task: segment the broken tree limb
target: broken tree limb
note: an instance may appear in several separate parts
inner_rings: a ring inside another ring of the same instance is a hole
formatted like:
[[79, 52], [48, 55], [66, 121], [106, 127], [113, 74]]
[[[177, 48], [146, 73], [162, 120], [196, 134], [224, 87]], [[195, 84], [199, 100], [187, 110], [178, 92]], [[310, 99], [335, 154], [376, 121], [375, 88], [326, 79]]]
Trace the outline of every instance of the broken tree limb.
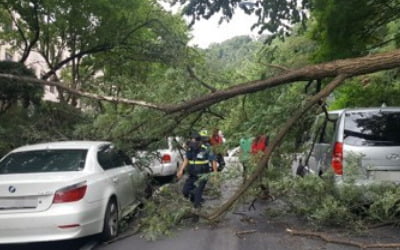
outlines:
[[281, 129], [276, 137], [268, 148], [266, 153], [261, 159], [257, 165], [257, 167], [251, 176], [242, 185], [231, 198], [218, 208], [210, 214], [204, 216], [210, 220], [214, 220], [220, 216], [228, 210], [247, 190], [253, 183], [262, 173], [264, 169], [268, 168], [268, 162], [271, 155], [274, 149], [278, 147], [283, 139], [291, 128], [302, 116], [305, 113], [313, 106], [319, 102], [319, 100], [326, 97], [350, 75], [339, 75], [335, 78], [324, 88], [318, 93], [310, 98], [307, 103], [292, 116]]
[[246, 230], [244, 231], [239, 231], [235, 233], [236, 236], [240, 238], [242, 238], [242, 236], [248, 234], [255, 233], [258, 231], [256, 230]]
[[198, 77], [197, 76], [194, 71], [190, 66], [187, 66], [187, 71], [188, 71], [190, 76], [194, 79], [198, 81], [201, 85], [208, 89], [212, 92], [216, 92], [217, 90], [217, 89], [210, 85], [205, 82]]
[[265, 80], [257, 80], [243, 83], [222, 90], [218, 90], [212, 93], [206, 94], [179, 104], [157, 104], [141, 100], [133, 100], [125, 98], [98, 95], [69, 88], [58, 82], [44, 81], [27, 77], [23, 77], [7, 74], [0, 74], [0, 78], [12, 79], [19, 80], [42, 85], [56, 86], [65, 91], [71, 92], [72, 94], [93, 99], [132, 105], [139, 105], [144, 107], [161, 111], [169, 114], [176, 113], [189, 113], [201, 110], [212, 105], [237, 96], [245, 94], [253, 93], [270, 88], [289, 83], [334, 77], [341, 75], [346, 75], [349, 77], [377, 72], [383, 70], [392, 69], [400, 66], [400, 50], [395, 50], [390, 52], [376, 54], [363, 57], [340, 60], [308, 66], [283, 72], [280, 74]]
[[155, 104], [140, 100], [136, 100], [118, 97], [100, 95], [82, 91], [65, 86], [63, 83], [59, 82], [42, 80], [34, 78], [28, 77], [18, 76], [10, 74], [0, 74], [0, 78], [4, 78], [13, 80], [22, 81], [29, 83], [43, 85], [54, 86], [62, 90], [78, 96], [96, 100], [105, 101], [116, 103], [119, 103], [132, 105], [136, 105], [153, 109], [157, 110], [164, 111], [164, 107]]
[[400, 66], [400, 50], [396, 50], [391, 52], [372, 55], [364, 57], [341, 60], [303, 67], [298, 69], [293, 69], [268, 79], [252, 81], [236, 85], [232, 87], [207, 94], [178, 105], [170, 106], [167, 112], [171, 113], [178, 112], [191, 112], [196, 111], [239, 95], [253, 93], [284, 84], [300, 81], [306, 81], [314, 79], [322, 79], [331, 77], [335, 77], [339, 75], [346, 75], [349, 77], [371, 73], [382, 70], [395, 68]]
[[257, 62], [260, 64], [266, 67], [269, 67], [278, 69], [282, 71], [290, 71], [291, 69], [287, 67], [280, 65], [273, 64], [269, 63]]
[[292, 235], [298, 236], [315, 237], [319, 238], [326, 242], [330, 243], [346, 245], [358, 247], [363, 249], [370, 248], [398, 248], [400, 247], [400, 243], [366, 243], [339, 238], [332, 237], [328, 235], [325, 233], [320, 232], [302, 231], [291, 229], [286, 229], [286, 231]]

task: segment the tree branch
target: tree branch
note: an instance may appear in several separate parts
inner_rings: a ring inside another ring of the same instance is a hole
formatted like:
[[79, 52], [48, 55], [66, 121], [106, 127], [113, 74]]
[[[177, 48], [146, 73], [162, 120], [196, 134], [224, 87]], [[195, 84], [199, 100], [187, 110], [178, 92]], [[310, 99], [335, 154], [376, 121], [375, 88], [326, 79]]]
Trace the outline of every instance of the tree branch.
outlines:
[[76, 58], [79, 58], [89, 54], [94, 54], [108, 51], [116, 47], [117, 45], [124, 44], [129, 37], [134, 33], [142, 28], [147, 26], [152, 23], [157, 22], [159, 21], [155, 19], [151, 19], [139, 25], [138, 25], [128, 32], [125, 35], [121, 40], [121, 41], [115, 44], [107, 43], [101, 44], [85, 50], [83, 50], [78, 53], [72, 55], [56, 64], [54, 67], [51, 67], [51, 70], [42, 76], [42, 79], [46, 80], [58, 70], [68, 63]]
[[198, 81], [201, 85], [210, 90], [212, 91], [210, 92], [216, 92], [217, 90], [217, 89], [206, 83], [202, 80], [198, 78], [196, 74], [194, 73], [193, 69], [189, 66], [187, 66], [187, 70], [192, 78]]
[[33, 9], [34, 13], [34, 25], [33, 23], [34, 29], [34, 35], [32, 39], [30, 39], [29, 43], [27, 42], [22, 56], [20, 60], [21, 63], [24, 63], [27, 59], [29, 56], [32, 49], [36, 44], [39, 39], [40, 33], [40, 29], [38, 13], [38, 7], [37, 2], [33, 1], [34, 7]]
[[387, 248], [396, 248], [396, 249], [400, 247], [400, 243], [364, 243], [345, 239], [341, 238], [335, 238], [325, 233], [320, 232], [302, 231], [291, 229], [286, 229], [287, 232], [293, 235], [298, 236], [318, 237], [326, 242], [345, 245], [358, 247], [362, 249], [371, 248], [380, 248], [378, 249]]
[[260, 64], [267, 67], [270, 67], [278, 69], [282, 71], [290, 71], [290, 69], [286, 67], [281, 65], [273, 64], [268, 63], [258, 62]]
[[164, 106], [150, 103], [140, 100], [135, 100], [123, 98], [110, 96], [104, 96], [96, 94], [85, 92], [67, 87], [60, 82], [48, 81], [27, 77], [16, 76], [9, 74], [0, 74], [0, 78], [4, 78], [9, 79], [42, 85], [54, 86], [60, 89], [71, 93], [77, 96], [84, 97], [96, 100], [101, 100], [116, 103], [122, 103], [130, 105], [137, 105], [165, 112], [165, 111], [169, 109], [167, 105]]
[[58, 63], [53, 67], [51, 67], [51, 70], [42, 76], [42, 79], [46, 80], [47, 79], [52, 75], [56, 73], [56, 71], [63, 67], [63, 66], [67, 64], [71, 61], [78, 57], [81, 57], [88, 54], [93, 54], [107, 51], [112, 49], [113, 47], [112, 45], [108, 44], [104, 44], [91, 48], [87, 50], [80, 51], [80, 52], [63, 60]]
[[226, 118], [223, 116], [223, 115], [213, 111], [210, 109], [206, 109], [206, 113], [208, 113], [216, 117], [217, 117], [222, 120]]
[[210, 220], [214, 220], [228, 210], [247, 190], [253, 183], [262, 173], [264, 169], [268, 168], [268, 162], [272, 153], [280, 144], [288, 132], [295, 124], [310, 108], [316, 104], [323, 98], [327, 96], [349, 76], [345, 74], [340, 74], [335, 78], [323, 89], [317, 94], [310, 98], [308, 102], [296, 113], [289, 119], [279, 132], [276, 137], [268, 148], [266, 153], [257, 164], [257, 167], [253, 173], [231, 198], [218, 208], [209, 215], [205, 216]]
[[[7, 11], [12, 21], [15, 25], [17, 28], [18, 32], [20, 35], [22, 39], [25, 46], [26, 48], [28, 45], [28, 41], [22, 29], [18, 23], [11, 10], [9, 9], [7, 9]], [[2, 5], [5, 5], [3, 2]]]
[[169, 113], [180, 112], [193, 112], [223, 101], [239, 95], [254, 93], [265, 89], [274, 87], [288, 83], [313, 79], [321, 79], [329, 77], [334, 77], [341, 74], [352, 76], [361, 75], [376, 72], [382, 70], [395, 68], [400, 66], [400, 50], [396, 50], [390, 52], [377, 54], [364, 57], [340, 60], [314, 65], [304, 67], [286, 72], [268, 79], [252, 81], [244, 83], [222, 90], [217, 91], [194, 99], [188, 102], [172, 106], [168, 111]]

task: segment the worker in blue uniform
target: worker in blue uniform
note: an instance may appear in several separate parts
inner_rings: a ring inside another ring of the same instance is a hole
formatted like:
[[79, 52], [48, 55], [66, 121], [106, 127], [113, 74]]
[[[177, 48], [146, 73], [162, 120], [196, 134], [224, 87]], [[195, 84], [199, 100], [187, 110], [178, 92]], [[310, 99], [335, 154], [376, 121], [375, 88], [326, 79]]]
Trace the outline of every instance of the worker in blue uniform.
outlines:
[[202, 175], [210, 172], [210, 163], [212, 171], [217, 172], [217, 164], [216, 157], [212, 151], [210, 146], [208, 143], [209, 138], [206, 131], [203, 130], [199, 133], [195, 133], [192, 135], [192, 139], [188, 144], [188, 149], [185, 156], [184, 160], [179, 168], [177, 172], [177, 178], [180, 179], [183, 175], [185, 168], [188, 167], [188, 173], [189, 175], [185, 183], [182, 191], [184, 196], [189, 199], [193, 202], [195, 208], [200, 208], [202, 200], [202, 195], [207, 182], [207, 177], [202, 177]]

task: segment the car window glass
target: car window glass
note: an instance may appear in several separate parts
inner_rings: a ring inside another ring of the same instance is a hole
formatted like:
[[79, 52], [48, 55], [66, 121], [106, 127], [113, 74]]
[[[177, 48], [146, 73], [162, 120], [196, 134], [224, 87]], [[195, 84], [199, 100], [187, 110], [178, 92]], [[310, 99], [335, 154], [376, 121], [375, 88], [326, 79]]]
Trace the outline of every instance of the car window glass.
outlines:
[[118, 151], [114, 149], [111, 152], [111, 156], [114, 167], [119, 167], [127, 165], [129, 165], [126, 158], [127, 158], [122, 151]]
[[357, 146], [400, 146], [400, 112], [376, 111], [369, 111], [365, 112], [350, 112], [345, 114], [344, 135], [344, 142], [347, 144]]
[[312, 141], [316, 138], [315, 137], [319, 135], [321, 131], [321, 127], [322, 127], [324, 122], [324, 118], [322, 114], [317, 116], [316, 115], [315, 121], [314, 121], [310, 130], [310, 133], [308, 134], [307, 135], [306, 141]]
[[325, 121], [321, 135], [320, 139], [320, 143], [331, 143], [335, 130], [336, 125], [336, 121], [326, 120]]
[[53, 150], [40, 150], [30, 151], [11, 153], [0, 162], [0, 174], [21, 173], [30, 173], [49, 172], [72, 171], [79, 171], [84, 169], [87, 150], [61, 150], [63, 149], [57, 150], [51, 149]]
[[325, 114], [323, 113], [316, 117], [316, 119], [312, 126], [311, 131], [310, 129], [311, 135], [308, 139], [310, 141], [317, 143], [331, 143], [334, 135], [336, 124], [336, 123], [338, 116], [335, 114], [330, 113], [329, 115], [330, 119], [327, 119]]
[[97, 155], [98, 161], [101, 166], [104, 170], [107, 170], [113, 168], [112, 157], [112, 151], [111, 147], [107, 146], [102, 148], [101, 148]]

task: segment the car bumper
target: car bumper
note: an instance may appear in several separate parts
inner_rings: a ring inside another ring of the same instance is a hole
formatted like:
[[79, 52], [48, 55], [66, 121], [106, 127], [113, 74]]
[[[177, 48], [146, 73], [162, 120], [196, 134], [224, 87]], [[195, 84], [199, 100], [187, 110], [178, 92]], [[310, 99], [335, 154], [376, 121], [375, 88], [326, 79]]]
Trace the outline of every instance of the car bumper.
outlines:
[[40, 212], [33, 212], [25, 213], [21, 212], [13, 213], [4, 213], [0, 214], [0, 244], [37, 242], [63, 240], [78, 238], [94, 234], [101, 232], [103, 221], [103, 210], [100, 202], [88, 204], [88, 203], [79, 202], [74, 204], [53, 204], [48, 210]]
[[161, 164], [153, 166], [151, 166], [152, 174], [154, 176], [166, 176], [175, 175], [177, 172], [177, 164], [175, 163], [164, 163], [166, 164]]

